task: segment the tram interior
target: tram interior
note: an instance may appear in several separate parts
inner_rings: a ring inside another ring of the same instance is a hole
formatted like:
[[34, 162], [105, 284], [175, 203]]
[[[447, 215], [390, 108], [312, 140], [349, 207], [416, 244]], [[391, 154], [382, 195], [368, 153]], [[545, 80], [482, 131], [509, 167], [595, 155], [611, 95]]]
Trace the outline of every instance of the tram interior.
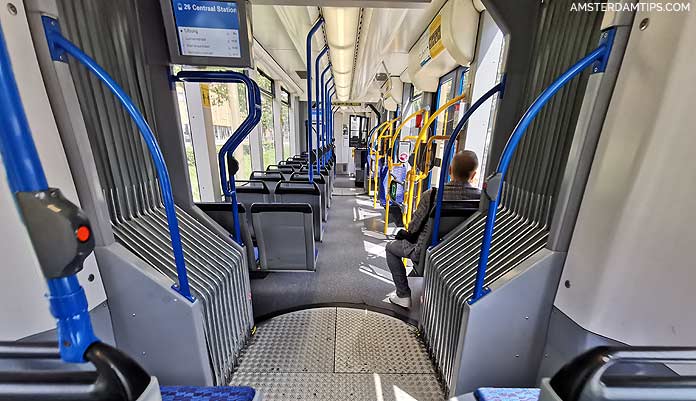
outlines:
[[0, 400], [86, 400], [147, 401], [220, 400], [569, 401], [696, 400], [696, 321], [688, 306], [693, 304], [696, 181], [694, 51], [696, 16], [692, 2], [548, 0], [10, 0], [0, 7], [0, 157]]

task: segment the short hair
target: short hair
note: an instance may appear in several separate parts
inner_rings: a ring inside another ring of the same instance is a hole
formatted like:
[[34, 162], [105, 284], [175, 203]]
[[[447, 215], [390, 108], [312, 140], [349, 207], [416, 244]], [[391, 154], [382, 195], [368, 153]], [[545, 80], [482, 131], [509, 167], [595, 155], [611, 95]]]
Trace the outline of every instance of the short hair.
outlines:
[[463, 150], [455, 154], [452, 160], [452, 175], [457, 179], [466, 181], [471, 177], [472, 173], [478, 169], [479, 163], [476, 153], [470, 150]]

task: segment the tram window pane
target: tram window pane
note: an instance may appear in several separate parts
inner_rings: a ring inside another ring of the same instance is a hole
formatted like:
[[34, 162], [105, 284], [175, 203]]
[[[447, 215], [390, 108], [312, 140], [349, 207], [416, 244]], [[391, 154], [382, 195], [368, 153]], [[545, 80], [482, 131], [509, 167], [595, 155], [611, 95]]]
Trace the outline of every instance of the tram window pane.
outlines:
[[275, 144], [273, 122], [273, 101], [272, 96], [262, 91], [261, 102], [262, 107], [261, 130], [263, 160], [263, 166], [264, 170], [268, 165], [276, 164], [275, 149]]
[[283, 144], [283, 157], [286, 158], [291, 156], [291, 146], [290, 117], [290, 108], [288, 104], [284, 102], [281, 102], [281, 106], [280, 119], [282, 135]]
[[[209, 90], [213, 130], [215, 137], [216, 153], [218, 153], [224, 144], [247, 116], [248, 112], [246, 87], [239, 84], [220, 83], [218, 84], [209, 84]], [[251, 163], [251, 155], [249, 138], [247, 137], [233, 154], [239, 163], [240, 168], [236, 176], [237, 179], [246, 179], [250, 175], [252, 170]]]
[[188, 110], [183, 83], [180, 82], [176, 84], [177, 99], [179, 108], [179, 114], [181, 127], [183, 134], [184, 144], [192, 195], [194, 201], [198, 203], [201, 200], [198, 182], [198, 175], [195, 160], [195, 156], [193, 146], [191, 127], [189, 121]]
[[258, 85], [261, 90], [268, 93], [272, 95], [274, 94], [273, 86], [273, 80], [261, 70], [258, 70], [259, 73], [257, 78], [256, 81]]

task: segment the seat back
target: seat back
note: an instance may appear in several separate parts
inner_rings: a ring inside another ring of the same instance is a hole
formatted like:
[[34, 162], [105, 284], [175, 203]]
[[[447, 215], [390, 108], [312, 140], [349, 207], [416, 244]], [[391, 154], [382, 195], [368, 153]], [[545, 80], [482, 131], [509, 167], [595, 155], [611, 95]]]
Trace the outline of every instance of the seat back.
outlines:
[[321, 241], [323, 237], [322, 208], [323, 210], [321, 192], [318, 184], [305, 181], [283, 181], [278, 183], [275, 190], [276, 202], [281, 203], [306, 203], [310, 205], [312, 209], [314, 232], [314, 240]]
[[291, 175], [291, 174], [295, 172], [295, 169], [291, 166], [286, 165], [282, 166], [278, 165], [270, 165], [266, 167], [266, 172], [279, 172], [282, 174], [283, 180], [289, 180]]
[[273, 196], [273, 191], [276, 183], [284, 179], [283, 174], [279, 171], [253, 171], [250, 176], [250, 180], [257, 181], [262, 181], [266, 183], [270, 191]]
[[250, 210], [252, 204], [257, 203], [262, 203], [273, 202], [273, 196], [271, 189], [275, 184], [271, 182], [272, 186], [261, 180], [249, 180], [247, 181], [241, 180], [235, 182], [237, 201], [244, 206], [245, 211], [244, 215], [246, 219], [248, 229], [251, 236], [255, 237], [252, 226]]
[[[233, 236], [235, 232], [234, 224], [234, 220], [231, 203], [226, 202], [200, 202], [195, 205]], [[240, 231], [246, 254], [249, 270], [255, 270], [257, 266], [252, 236], [251, 219], [247, 220], [246, 215], [250, 216], [250, 210], [245, 207], [243, 203], [238, 203], [238, 215], [242, 217], [240, 220]]]
[[[440, 223], [438, 233], [438, 239], [442, 240], [445, 236], [465, 221], [479, 210], [479, 199], [475, 200], [457, 200], [443, 201], [442, 203]], [[433, 231], [435, 210], [434, 206], [430, 212], [428, 224], [426, 224], [426, 240], [422, 245], [417, 263], [414, 263], [414, 269], [419, 276], [423, 276], [424, 272], [425, 260], [427, 249], [431, 244], [432, 233]]]
[[316, 267], [316, 251], [314, 239], [314, 227], [311, 206], [307, 203], [257, 203], [251, 206], [252, 219], [257, 237], [257, 241], [259, 252], [259, 260], [261, 269], [271, 271], [297, 270], [314, 271]]
[[[321, 212], [321, 217], [323, 221], [327, 221], [328, 215], [327, 209], [328, 207], [328, 187], [326, 179], [323, 175], [314, 175], [313, 177], [314, 183], [318, 185], [320, 191], [322, 207]], [[302, 172], [298, 173], [295, 173], [291, 175], [290, 181], [297, 182], [309, 182], [309, 176], [307, 172]]]

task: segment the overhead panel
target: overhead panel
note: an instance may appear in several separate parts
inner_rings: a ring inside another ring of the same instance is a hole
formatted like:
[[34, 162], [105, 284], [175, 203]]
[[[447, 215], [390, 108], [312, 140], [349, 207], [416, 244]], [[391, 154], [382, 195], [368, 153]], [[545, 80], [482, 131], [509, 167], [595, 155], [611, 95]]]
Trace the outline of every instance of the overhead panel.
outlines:
[[418, 89], [429, 92], [436, 92], [439, 78], [460, 65], [468, 66], [474, 57], [478, 28], [479, 12], [471, 0], [449, 0], [434, 18], [426, 30], [411, 49], [409, 53], [409, 63], [407, 75]]

